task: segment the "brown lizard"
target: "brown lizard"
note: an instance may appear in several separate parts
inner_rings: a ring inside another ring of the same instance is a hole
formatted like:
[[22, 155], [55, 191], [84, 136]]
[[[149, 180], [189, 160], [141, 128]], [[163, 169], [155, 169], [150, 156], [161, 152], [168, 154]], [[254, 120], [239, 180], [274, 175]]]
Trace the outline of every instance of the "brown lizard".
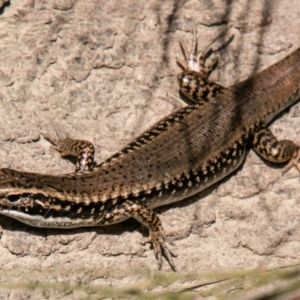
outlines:
[[190, 54], [182, 44], [185, 61], [177, 60], [184, 71], [177, 76], [180, 91], [196, 103], [182, 108], [160, 121], [129, 144], [119, 152], [93, 168], [94, 148], [92, 143], [65, 138], [55, 148], [63, 155], [72, 155], [78, 157], [75, 173], [60, 175], [52, 175], [24, 172], [6, 168], [0, 170], [0, 214], [14, 218], [31, 226], [53, 228], [71, 228], [89, 226], [104, 226], [120, 222], [132, 217], [148, 227], [149, 234], [160, 269], [162, 264], [162, 253], [164, 253], [172, 268], [176, 269], [172, 256], [167, 247], [161, 221], [153, 209], [165, 205], [184, 199], [210, 186], [234, 171], [243, 162], [248, 145], [266, 160], [278, 163], [287, 162], [286, 171], [295, 165], [300, 172], [300, 148], [290, 140], [278, 141], [267, 127], [274, 117], [298, 99], [300, 84], [300, 48], [282, 60], [251, 78], [226, 89], [208, 80], [209, 75], [215, 65], [205, 66], [206, 55], [197, 53], [195, 38]]

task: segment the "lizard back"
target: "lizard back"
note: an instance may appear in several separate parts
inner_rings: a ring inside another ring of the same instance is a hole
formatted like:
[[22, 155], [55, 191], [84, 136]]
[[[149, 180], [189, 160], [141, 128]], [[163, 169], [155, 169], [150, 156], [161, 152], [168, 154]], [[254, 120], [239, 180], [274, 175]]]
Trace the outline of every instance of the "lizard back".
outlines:
[[155, 207], [178, 201], [206, 188], [230, 173], [238, 167], [242, 161], [245, 153], [245, 146], [254, 130], [263, 123], [268, 123], [281, 111], [299, 98], [300, 72], [300, 48], [284, 59], [253, 77], [221, 92], [211, 101], [202, 105], [191, 105], [180, 109], [156, 124], [129, 144], [125, 148], [102, 163], [91, 172], [69, 174], [65, 175], [46, 175], [3, 169], [0, 181], [1, 194], [11, 195], [23, 193], [38, 193], [49, 195], [62, 201], [90, 204], [99, 202], [104, 203], [118, 199], [138, 199], [149, 207]]

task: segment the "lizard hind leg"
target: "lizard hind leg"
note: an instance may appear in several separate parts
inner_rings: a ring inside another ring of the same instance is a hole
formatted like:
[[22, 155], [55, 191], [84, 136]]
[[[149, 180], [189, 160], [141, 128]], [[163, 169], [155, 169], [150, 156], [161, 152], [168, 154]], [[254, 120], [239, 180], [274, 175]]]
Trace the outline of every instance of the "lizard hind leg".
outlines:
[[215, 97], [218, 92], [224, 88], [222, 86], [212, 82], [208, 80], [210, 73], [214, 70], [216, 66], [218, 61], [217, 56], [208, 63], [206, 61], [212, 50], [210, 49], [204, 53], [200, 51], [198, 52], [197, 42], [196, 35], [196, 28], [194, 24], [192, 45], [190, 50], [188, 50], [184, 43], [180, 43], [181, 48], [184, 58], [184, 60], [177, 58], [177, 64], [184, 70], [177, 77], [177, 81], [179, 86], [180, 92], [184, 95], [190, 100], [197, 103], [204, 103], [210, 100]]
[[283, 174], [288, 171], [295, 166], [300, 173], [300, 147], [290, 140], [278, 140], [271, 131], [270, 129], [265, 126], [263, 126], [253, 134], [253, 138], [252, 145], [255, 151], [262, 157], [266, 160], [271, 162], [278, 163], [284, 163], [288, 162], [288, 163], [283, 170]]

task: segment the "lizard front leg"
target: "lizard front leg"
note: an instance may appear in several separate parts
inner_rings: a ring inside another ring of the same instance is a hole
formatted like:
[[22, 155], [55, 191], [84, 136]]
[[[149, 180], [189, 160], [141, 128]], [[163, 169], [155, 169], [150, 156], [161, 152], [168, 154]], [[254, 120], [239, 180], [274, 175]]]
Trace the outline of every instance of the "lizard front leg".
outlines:
[[52, 146], [52, 148], [59, 152], [60, 152], [62, 157], [71, 156], [77, 157], [76, 167], [75, 172], [77, 172], [92, 171], [94, 162], [94, 152], [95, 152], [93, 144], [87, 141], [81, 140], [76, 140], [68, 137], [61, 140], [60, 139], [56, 146]]
[[288, 163], [282, 172], [286, 172], [295, 166], [300, 173], [300, 147], [290, 140], [278, 140], [271, 131], [270, 129], [265, 126], [263, 126], [253, 134], [253, 138], [252, 145], [255, 151], [262, 157], [266, 160], [271, 162], [280, 163], [284, 163], [288, 162]]
[[98, 225], [108, 225], [121, 222], [131, 217], [135, 219], [144, 225], [149, 229], [149, 237], [148, 241], [152, 243], [155, 255], [158, 262], [158, 268], [160, 271], [162, 264], [162, 252], [163, 252], [172, 268], [175, 272], [176, 268], [172, 258], [172, 254], [168, 248], [165, 241], [165, 234], [162, 225], [161, 221], [155, 212], [143, 205], [130, 200], [126, 200], [126, 201], [115, 206], [105, 214]]

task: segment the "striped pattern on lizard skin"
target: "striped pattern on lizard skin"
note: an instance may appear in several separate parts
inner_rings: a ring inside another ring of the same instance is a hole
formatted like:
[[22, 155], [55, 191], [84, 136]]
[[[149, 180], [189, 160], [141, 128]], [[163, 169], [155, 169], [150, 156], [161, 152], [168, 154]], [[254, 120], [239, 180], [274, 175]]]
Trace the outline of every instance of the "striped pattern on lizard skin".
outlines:
[[291, 141], [278, 141], [267, 127], [274, 117], [298, 99], [300, 86], [300, 48], [282, 60], [251, 78], [231, 87], [226, 88], [209, 81], [208, 77], [216, 62], [209, 66], [205, 64], [207, 54], [197, 53], [197, 44], [194, 36], [191, 52], [182, 45], [185, 61], [178, 60], [178, 64], [184, 71], [178, 75], [178, 81], [181, 92], [195, 103], [182, 108], [160, 121], [130, 143], [119, 152], [93, 168], [94, 149], [91, 143], [84, 141], [76, 141], [69, 138], [61, 140], [55, 147], [63, 156], [68, 155], [78, 156], [75, 172], [70, 174], [54, 175], [24, 172], [6, 168], [0, 170], [0, 214], [14, 218], [31, 226], [63, 229], [88, 226], [104, 226], [121, 222], [132, 217], [136, 219], [149, 229], [149, 239], [153, 246], [159, 269], [162, 265], [163, 253], [174, 271], [175, 264], [171, 253], [166, 244], [166, 238], [161, 221], [153, 209], [160, 206], [182, 200], [204, 189], [233, 172], [243, 162], [248, 146], [252, 146], [259, 155], [266, 159], [277, 163], [288, 162], [285, 171], [294, 166], [299, 170], [300, 148]]

